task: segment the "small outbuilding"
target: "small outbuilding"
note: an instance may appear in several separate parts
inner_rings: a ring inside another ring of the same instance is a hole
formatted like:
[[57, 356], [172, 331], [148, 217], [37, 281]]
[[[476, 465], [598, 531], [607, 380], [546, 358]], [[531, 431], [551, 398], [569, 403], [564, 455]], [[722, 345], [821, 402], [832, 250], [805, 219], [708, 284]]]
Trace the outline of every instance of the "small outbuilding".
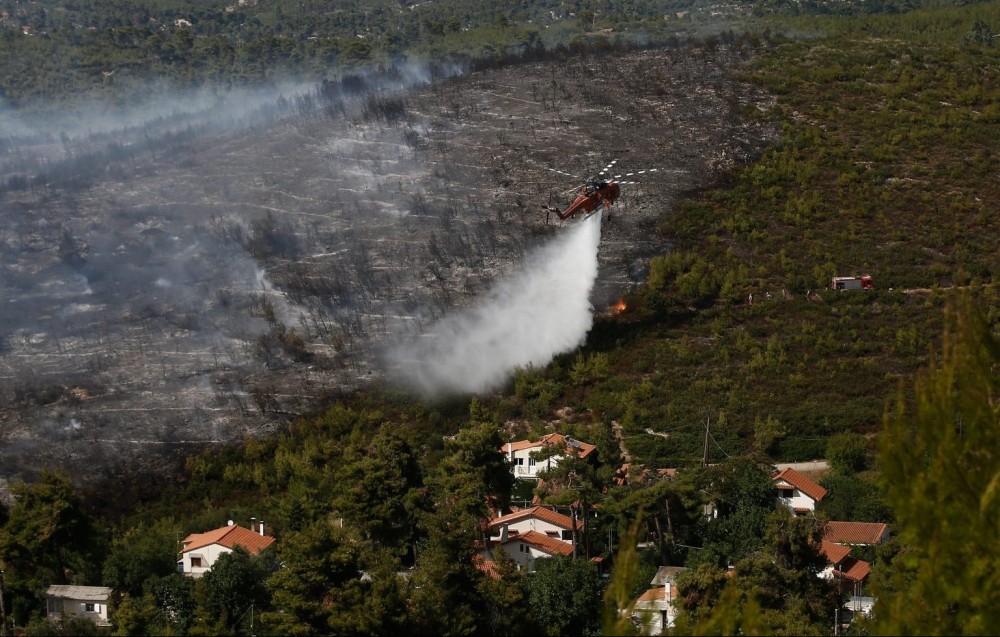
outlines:
[[89, 619], [99, 626], [110, 626], [108, 606], [112, 591], [110, 587], [66, 585], [50, 585], [46, 592], [46, 609], [48, 618], [55, 621], [60, 621], [74, 617], [81, 617]]

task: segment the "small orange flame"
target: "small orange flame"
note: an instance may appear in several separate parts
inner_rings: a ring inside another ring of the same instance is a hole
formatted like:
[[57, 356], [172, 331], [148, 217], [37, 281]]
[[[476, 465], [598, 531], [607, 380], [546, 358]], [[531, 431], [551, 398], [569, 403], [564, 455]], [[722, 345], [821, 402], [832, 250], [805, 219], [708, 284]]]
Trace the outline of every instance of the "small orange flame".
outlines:
[[627, 305], [622, 297], [618, 302], [611, 306], [611, 309], [614, 314], [619, 314], [627, 309]]

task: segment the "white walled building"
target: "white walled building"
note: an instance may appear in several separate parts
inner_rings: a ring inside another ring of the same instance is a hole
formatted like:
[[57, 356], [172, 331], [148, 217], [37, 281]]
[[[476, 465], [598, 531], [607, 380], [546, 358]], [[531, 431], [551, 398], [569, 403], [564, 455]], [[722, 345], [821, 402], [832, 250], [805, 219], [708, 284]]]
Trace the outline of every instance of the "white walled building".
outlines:
[[668, 629], [673, 627], [678, 613], [678, 590], [676, 584], [676, 575], [688, 569], [678, 566], [661, 566], [650, 582], [650, 588], [632, 603], [630, 618], [641, 634], [646, 635], [661, 635]]
[[827, 490], [806, 476], [792, 468], [786, 468], [774, 475], [772, 480], [778, 492], [778, 500], [790, 509], [797, 515], [815, 511], [817, 502], [821, 501], [827, 494]]
[[[535, 506], [500, 517], [492, 519], [489, 526], [492, 541], [503, 542], [511, 538], [533, 531], [572, 545], [573, 537], [574, 520], [570, 517], [547, 508], [540, 506]], [[575, 520], [575, 527], [578, 532], [582, 530], [584, 523], [580, 520]]]
[[274, 543], [275, 538], [264, 534], [264, 522], [260, 521], [259, 533], [235, 524], [231, 519], [227, 526], [200, 534], [191, 534], [184, 539], [177, 571], [189, 576], [199, 577], [210, 570], [217, 559], [222, 555], [230, 552], [237, 546], [242, 546], [252, 555], [257, 555]]
[[484, 560], [493, 560], [493, 551], [502, 550], [516, 563], [519, 570], [534, 572], [536, 560], [552, 557], [556, 555], [573, 556], [573, 544], [565, 542], [535, 531], [528, 531], [522, 534], [510, 536], [505, 540], [493, 544], [493, 549], [484, 550], [479, 553], [480, 558]]
[[75, 616], [89, 619], [99, 626], [110, 626], [108, 610], [108, 606], [112, 589], [107, 587], [64, 585], [50, 585], [46, 592], [46, 605], [47, 617], [54, 621], [60, 621]]
[[[596, 446], [576, 440], [558, 433], [551, 433], [536, 441], [525, 440], [509, 442], [501, 448], [511, 466], [511, 469], [516, 478], [538, 480], [537, 472], [549, 470], [555, 467], [563, 457], [574, 455], [582, 458], [587, 457], [596, 450]], [[544, 460], [538, 460], [532, 456], [543, 449], [547, 445], [554, 445], [564, 450], [564, 453], [558, 454]]]

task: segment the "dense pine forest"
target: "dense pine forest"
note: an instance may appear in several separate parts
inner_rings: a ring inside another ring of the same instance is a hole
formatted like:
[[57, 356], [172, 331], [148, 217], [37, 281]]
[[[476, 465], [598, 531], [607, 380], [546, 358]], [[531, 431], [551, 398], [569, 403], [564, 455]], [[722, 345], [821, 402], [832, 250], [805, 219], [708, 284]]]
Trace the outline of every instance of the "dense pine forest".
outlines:
[[[429, 400], [384, 382], [330, 396], [315, 414], [275, 419], [275, 434], [192, 450], [165, 472], [118, 471], [84, 483], [59, 467], [40, 467], [37, 479], [11, 484], [12, 499], [0, 504], [0, 580], [4, 635], [638, 634], [629, 612], [661, 566], [686, 567], [676, 580], [678, 616], [670, 634], [992, 634], [1000, 630], [1000, 497], [1000, 337], [1000, 164], [1000, 3], [893, 2], [522, 2], [502, 10], [482, 2], [135, 1], [119, 3], [0, 0], [0, 124], [9, 112], [26, 121], [96, 99], [122, 105], [139, 100], [151, 84], [179, 88], [246, 87], [287, 76], [318, 83], [370, 68], [416, 61], [460, 61], [470, 72], [542, 60], [607, 59], [627, 51], [669, 49], [681, 56], [729, 48], [748, 58], [737, 79], [764, 90], [771, 105], [742, 115], [775, 126], [779, 139], [751, 161], [729, 166], [710, 187], [691, 190], [651, 229], [668, 249], [649, 260], [645, 281], [624, 291], [621, 311], [597, 316], [584, 344], [542, 366], [521, 367], [498, 392]], [[499, 551], [489, 569], [481, 564], [492, 518], [533, 501], [584, 521], [572, 554], [540, 559], [532, 574]], [[844, 580], [817, 577], [829, 563], [821, 543], [829, 520], [888, 524], [888, 542], [852, 548], [851, 556], [872, 565], [863, 594], [874, 599], [873, 613], [843, 623]], [[236, 548], [199, 579], [176, 572], [183, 538], [250, 519], [265, 521], [275, 544], [258, 553]], [[515, 479], [503, 446], [555, 432], [597, 446], [596, 458], [566, 458], [535, 482]], [[111, 587], [111, 627], [46, 618], [45, 590], [53, 583]], [[796, 516], [775, 501], [775, 464], [826, 459], [815, 479], [826, 493], [812, 515]], [[874, 290], [830, 290], [832, 276], [871, 274]], [[5, 149], [18, 131], [0, 130]]]

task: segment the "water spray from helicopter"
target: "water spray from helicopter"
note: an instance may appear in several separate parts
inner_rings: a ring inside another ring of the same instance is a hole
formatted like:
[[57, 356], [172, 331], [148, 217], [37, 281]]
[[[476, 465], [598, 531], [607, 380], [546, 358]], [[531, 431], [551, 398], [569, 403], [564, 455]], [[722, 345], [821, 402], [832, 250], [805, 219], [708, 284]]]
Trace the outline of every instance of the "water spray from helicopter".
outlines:
[[481, 393], [495, 389], [507, 381], [518, 367], [546, 365], [554, 356], [580, 346], [592, 326], [594, 313], [590, 298], [598, 272], [598, 250], [601, 234], [601, 213], [597, 212], [567, 230], [527, 259], [523, 268], [495, 286], [476, 307], [445, 317], [420, 339], [402, 346], [391, 353], [390, 360], [399, 381], [427, 396], [460, 393]]

